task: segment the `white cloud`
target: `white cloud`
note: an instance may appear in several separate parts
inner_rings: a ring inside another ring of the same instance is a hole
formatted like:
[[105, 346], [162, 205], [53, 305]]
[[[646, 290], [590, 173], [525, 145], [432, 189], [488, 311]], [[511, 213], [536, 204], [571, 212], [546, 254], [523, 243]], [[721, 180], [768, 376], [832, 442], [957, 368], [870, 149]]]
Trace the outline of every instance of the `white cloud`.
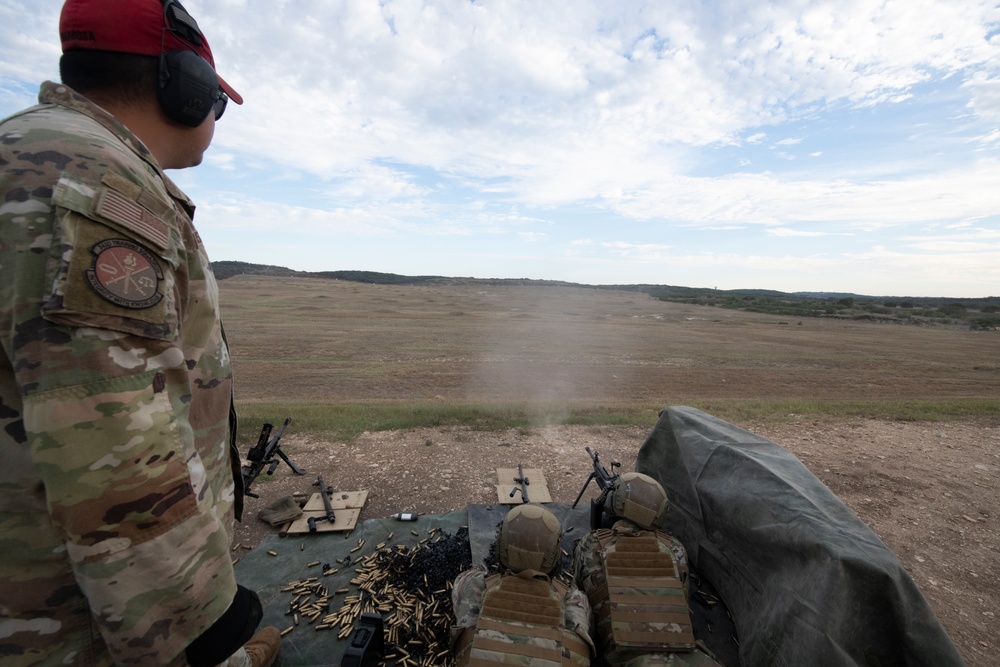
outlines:
[[[931, 221], [942, 221], [956, 218], [981, 219], [1000, 213], [1000, 193], [996, 192], [996, 174], [1000, 172], [1000, 160], [990, 159], [947, 171], [900, 180], [851, 181], [847, 179], [825, 180], [795, 180], [768, 174], [740, 174], [723, 178], [677, 178], [663, 179], [637, 192], [633, 198], [615, 208], [624, 216], [648, 219], [672, 219], [710, 228], [721, 222], [737, 222], [776, 226], [783, 221], [804, 223], [835, 221], [856, 229], [873, 229]], [[713, 206], [704, 206], [710, 200]]]
[[988, 133], [980, 137], [978, 141], [982, 146], [984, 148], [995, 148], [1000, 146], [1000, 128], [992, 130]]
[[908, 249], [933, 252], [937, 254], [949, 254], [957, 256], [963, 254], [985, 254], [995, 257], [1000, 261], [1000, 229], [965, 226], [960, 228], [955, 226], [945, 225], [949, 232], [908, 236], [901, 236], [899, 240], [902, 246]]
[[829, 236], [830, 232], [797, 230], [783, 227], [776, 228], [768, 228], [765, 230], [767, 234], [779, 237], [816, 237]]
[[[199, 203], [199, 223], [214, 237], [229, 229], [260, 236], [278, 231], [287, 239], [434, 237], [448, 261], [462, 261], [457, 252], [449, 255], [445, 239], [529, 238], [540, 265], [551, 270], [544, 254], [575, 250], [578, 264], [624, 271], [676, 258], [676, 247], [642, 243], [642, 231], [698, 229], [698, 246], [678, 261], [695, 275], [722, 265], [790, 278], [784, 267], [798, 267], [802, 276], [845, 275], [867, 267], [883, 280], [924, 280], [918, 269], [896, 276], [879, 268], [879, 260], [901, 272], [912, 261], [950, 262], [955, 255], [989, 256], [990, 236], [934, 237], [944, 224], [996, 225], [1000, 211], [996, 174], [1000, 172], [1000, 37], [987, 38], [1000, 22], [996, 2], [823, 0], [627, 2], [496, 0], [382, 0], [187, 0], [186, 5], [206, 30], [222, 74], [247, 98], [218, 124], [215, 143], [202, 170], [177, 177]], [[0, 107], [8, 112], [32, 101], [35, 80], [54, 76], [59, 49], [55, 28], [61, 0], [11, 0], [0, 7], [7, 38], [0, 45]], [[778, 250], [734, 256], [702, 250], [730, 230], [751, 235], [757, 229]], [[869, 255], [826, 254], [836, 234], [882, 238], [882, 249]], [[200, 186], [206, 169], [218, 179], [218, 191]], [[946, 261], [933, 252], [935, 245], [955, 251]], [[899, 138], [884, 138], [885, 127], [899, 128]], [[796, 151], [823, 160], [795, 160]], [[886, 143], [866, 146], [868, 136]]]
[[370, 238], [443, 237], [466, 237], [474, 235], [517, 235], [524, 240], [538, 240], [546, 237], [547, 233], [538, 229], [548, 224], [544, 219], [520, 213], [516, 209], [494, 208], [484, 209], [474, 203], [468, 206], [446, 205], [415, 199], [371, 198], [338, 204], [336, 198], [323, 207], [278, 202], [232, 193], [206, 193], [199, 198], [198, 215], [199, 228], [213, 234], [263, 234], [279, 232], [284, 239], [296, 238], [325, 243], [345, 236]]
[[548, 234], [537, 232], [526, 232], [518, 232], [517, 235], [521, 240], [527, 243], [534, 243], [539, 242], [547, 238]]
[[615, 255], [626, 258], [630, 261], [643, 263], [663, 261], [669, 257], [669, 252], [672, 246], [663, 244], [641, 244], [625, 242], [605, 242], [600, 245]]
[[344, 200], [352, 201], [363, 198], [378, 201], [404, 198], [415, 199], [427, 193], [428, 189], [414, 184], [412, 176], [388, 167], [368, 163], [349, 171], [339, 173], [337, 181], [329, 185], [325, 190], [331, 201]]
[[[746, 128], [772, 123], [838, 101], [867, 104], [892, 98], [928, 77], [928, 68], [951, 70], [989, 62], [996, 54], [985, 45], [977, 50], [962, 43], [981, 27], [972, 11], [956, 11], [952, 3], [926, 3], [917, 11], [898, 5], [822, 3], [803, 14], [798, 4], [721, 3], [709, 21], [692, 2], [669, 8], [657, 3], [644, 4], [643, 11], [577, 3], [547, 3], [545, 11], [517, 3], [441, 2], [434, 4], [347, 2], [278, 5], [248, 30], [226, 36], [224, 57], [248, 100], [239, 133], [223, 137], [228, 146], [276, 147], [273, 156], [314, 172], [347, 167], [375, 155], [393, 155], [401, 161], [480, 173], [490, 169], [514, 177], [558, 152], [581, 158], [590, 166], [600, 166], [587, 155], [612, 155], [605, 172], [615, 168], [614, 154], [629, 158], [657, 153], [656, 146], [726, 143]], [[759, 131], [745, 140], [753, 144], [763, 138]], [[226, 23], [212, 11], [212, 25]]]
[[[990, 250], [957, 253], [941, 252], [934, 248], [917, 248], [923, 252], [907, 252], [877, 246], [866, 252], [858, 253], [847, 257], [849, 264], [855, 266], [861, 275], [868, 275], [870, 280], [901, 282], [900, 277], [920, 286], [908, 293], [942, 295], [941, 285], [950, 285], [952, 295], [961, 295], [958, 290], [965, 291], [978, 285], [1000, 285], [1000, 251], [995, 246]], [[981, 297], [997, 293], [996, 288], [987, 292], [980, 292]], [[918, 281], [913, 281], [913, 275], [919, 275]]]
[[[0, 5], [0, 24], [4, 25], [3, 38], [0, 42], [0, 84], [5, 88], [13, 82], [30, 82], [33, 86], [43, 79], [55, 78], [58, 73], [58, 61], [61, 50], [57, 33], [58, 18], [61, 4], [53, 1], [36, 3], [29, 2], [6, 1]], [[31, 90], [31, 102], [35, 99], [37, 90]]]
[[968, 106], [984, 119], [995, 122], [1000, 121], [1000, 73], [995, 72], [991, 74], [984, 71], [977, 71], [962, 85], [971, 91], [972, 96], [969, 102]]

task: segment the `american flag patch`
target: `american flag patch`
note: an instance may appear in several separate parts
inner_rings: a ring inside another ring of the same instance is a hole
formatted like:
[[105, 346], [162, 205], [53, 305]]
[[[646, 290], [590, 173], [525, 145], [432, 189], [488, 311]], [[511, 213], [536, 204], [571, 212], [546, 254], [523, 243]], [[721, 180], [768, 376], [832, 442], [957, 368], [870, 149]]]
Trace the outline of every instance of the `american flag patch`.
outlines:
[[161, 249], [167, 249], [169, 242], [169, 228], [167, 224], [156, 217], [145, 208], [121, 194], [111, 189], [103, 189], [96, 204], [95, 212], [104, 218], [139, 234], [145, 239], [152, 241]]

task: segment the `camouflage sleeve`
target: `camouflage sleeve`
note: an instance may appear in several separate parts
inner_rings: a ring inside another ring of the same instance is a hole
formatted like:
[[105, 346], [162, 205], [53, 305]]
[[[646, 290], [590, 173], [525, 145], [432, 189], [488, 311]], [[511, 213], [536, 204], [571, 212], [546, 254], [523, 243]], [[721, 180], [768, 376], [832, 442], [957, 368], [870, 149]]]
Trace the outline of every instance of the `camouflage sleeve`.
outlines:
[[594, 568], [599, 566], [599, 562], [596, 556], [596, 551], [601, 546], [594, 532], [590, 532], [578, 541], [574, 550], [574, 580], [579, 587], [584, 587], [587, 580], [592, 576]]
[[450, 636], [452, 647], [455, 643], [464, 629], [475, 626], [480, 614], [482, 601], [485, 590], [486, 568], [481, 565], [477, 565], [464, 571], [457, 576], [452, 588], [452, 601], [455, 617], [455, 621], [451, 629]]
[[30, 450], [43, 481], [50, 515], [63, 540], [78, 585], [83, 592], [113, 657], [124, 663], [143, 663], [155, 655], [158, 660], [176, 655], [224, 613], [237, 590], [228, 551], [228, 536], [211, 507], [200, 501], [196, 491], [204, 487], [205, 475], [200, 459], [192, 451], [187, 429], [162, 387], [168, 375], [154, 371], [80, 387], [70, 387], [26, 398], [24, 405], [24, 423]]
[[575, 586], [571, 586], [565, 600], [565, 618], [566, 626], [574, 631], [590, 648], [593, 655], [596, 651], [591, 635], [592, 621], [591, 608], [586, 594]]
[[[226, 425], [231, 392], [227, 352], [211, 348], [212, 339], [185, 340], [185, 334], [201, 331], [214, 308], [217, 329], [217, 302], [187, 298], [197, 280], [190, 267], [200, 262], [190, 249], [193, 232], [176, 224], [180, 214], [163, 193], [153, 193], [124, 178], [96, 181], [90, 175], [45, 182], [46, 169], [67, 167], [71, 160], [55, 151], [31, 153], [26, 146], [18, 156], [35, 155], [38, 179], [20, 172], [17, 191], [4, 181], [8, 204], [0, 215], [3, 237], [0, 247], [0, 342], [13, 370], [17, 393], [3, 409], [30, 456], [30, 470], [19, 472], [18, 484], [39, 499], [40, 514], [25, 510], [20, 519], [35, 523], [38, 534], [5, 530], [4, 550], [21, 549], [19, 560], [0, 576], [20, 567], [21, 574], [0, 584], [50, 585], [59, 562], [66, 563], [76, 586], [54, 594], [69, 597], [81, 590], [114, 661], [121, 664], [166, 664], [226, 611], [237, 590], [229, 550], [233, 481], [217, 475], [220, 460], [228, 460]], [[215, 356], [216, 371], [206, 374], [202, 360], [207, 350]], [[55, 563], [43, 574], [32, 567], [35, 560]], [[218, 389], [213, 397], [202, 398], [199, 393], [210, 386]]]
[[662, 533], [658, 533], [660, 540], [661, 550], [667, 547], [677, 561], [678, 576], [682, 582], [684, 587], [685, 595], [689, 595], [689, 569], [686, 549], [681, 541], [672, 535]]

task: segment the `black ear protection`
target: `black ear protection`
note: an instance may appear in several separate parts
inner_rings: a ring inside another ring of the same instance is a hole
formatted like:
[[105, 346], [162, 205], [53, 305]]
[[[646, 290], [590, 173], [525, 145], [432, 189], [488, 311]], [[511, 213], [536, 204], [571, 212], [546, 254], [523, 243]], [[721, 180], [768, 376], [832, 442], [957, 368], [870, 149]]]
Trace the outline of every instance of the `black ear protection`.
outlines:
[[[220, 88], [217, 75], [209, 62], [193, 50], [176, 50], [168, 52], [161, 52], [157, 93], [157, 100], [167, 117], [176, 122], [189, 127], [199, 127], [213, 110], [217, 118], [221, 117], [228, 98]], [[176, 0], [164, 0], [164, 13], [165, 19], [164, 34], [169, 31], [197, 48], [203, 44], [202, 34], [195, 21]]]

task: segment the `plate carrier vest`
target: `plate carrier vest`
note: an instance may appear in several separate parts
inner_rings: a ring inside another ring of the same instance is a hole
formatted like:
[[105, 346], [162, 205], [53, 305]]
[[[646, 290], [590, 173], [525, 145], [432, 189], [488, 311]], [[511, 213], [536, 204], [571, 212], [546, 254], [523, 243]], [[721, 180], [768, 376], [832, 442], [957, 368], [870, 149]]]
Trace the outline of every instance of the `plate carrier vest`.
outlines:
[[[493, 575], [487, 578], [480, 616], [475, 627], [466, 629], [455, 648], [456, 664], [460, 666], [481, 667], [496, 665], [523, 664], [526, 657], [531, 664], [541, 667], [562, 667], [590, 665], [590, 650], [588, 645], [571, 630], [565, 627], [564, 599], [569, 589], [560, 582], [526, 576], [527, 571], [520, 574]], [[504, 660], [508, 655], [514, 660]]]
[[602, 645], [607, 646], [612, 642], [619, 648], [639, 649], [645, 652], [685, 652], [696, 649], [691, 616], [683, 583], [680, 579], [676, 560], [670, 549], [661, 550], [660, 543], [669, 544], [669, 537], [659, 532], [644, 532], [637, 536], [616, 536], [612, 544], [612, 530], [602, 529], [596, 535], [601, 545], [604, 585], [587, 593], [595, 613], [597, 629]]

